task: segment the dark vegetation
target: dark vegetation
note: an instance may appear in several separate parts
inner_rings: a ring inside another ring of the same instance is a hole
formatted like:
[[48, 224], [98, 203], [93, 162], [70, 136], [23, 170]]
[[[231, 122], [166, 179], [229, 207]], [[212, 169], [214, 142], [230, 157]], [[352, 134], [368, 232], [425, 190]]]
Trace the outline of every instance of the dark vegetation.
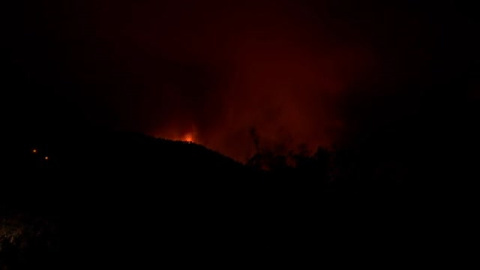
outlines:
[[[345, 239], [358, 239], [373, 241], [374, 235], [388, 243], [401, 243], [417, 232], [434, 244], [439, 223], [452, 218], [461, 223], [469, 199], [461, 182], [423, 178], [427, 174], [434, 176], [442, 174], [450, 176], [448, 167], [428, 172], [433, 164], [427, 163], [421, 168], [389, 158], [381, 149], [364, 152], [358, 149], [328, 151], [320, 148], [313, 156], [294, 155], [281, 157], [268, 153], [259, 153], [245, 166], [197, 144], [156, 139], [135, 133], [97, 132], [89, 134], [53, 137], [27, 141], [10, 140], [4, 147], [4, 158], [1, 182], [0, 265], [5, 269], [72, 269], [90, 267], [103, 267], [163, 265], [167, 260], [185, 263], [227, 260], [247, 262], [252, 254], [284, 252], [293, 246], [305, 248], [311, 244], [340, 243]], [[440, 240], [444, 241], [449, 237], [445, 233]], [[439, 158], [430, 162], [440, 162]]]

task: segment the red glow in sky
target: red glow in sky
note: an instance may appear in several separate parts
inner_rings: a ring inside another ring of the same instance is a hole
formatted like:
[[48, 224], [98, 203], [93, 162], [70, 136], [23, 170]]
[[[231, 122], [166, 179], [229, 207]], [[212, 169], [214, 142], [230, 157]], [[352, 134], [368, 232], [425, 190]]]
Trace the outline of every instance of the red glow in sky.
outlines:
[[[126, 72], [140, 83], [142, 88], [140, 103], [145, 111], [140, 117], [148, 119], [151, 124], [141, 129], [156, 136], [176, 139], [178, 134], [186, 134], [192, 125], [197, 129], [196, 141], [244, 162], [256, 151], [251, 132], [255, 130], [263, 150], [284, 152], [297, 149], [299, 145], [306, 144], [312, 150], [320, 145], [328, 147], [342, 129], [342, 121], [338, 115], [336, 105], [347, 87], [366, 74], [371, 61], [369, 50], [351, 41], [336, 40], [334, 35], [343, 33], [331, 33], [316, 19], [309, 19], [309, 12], [300, 6], [276, 1], [235, 1], [225, 4], [221, 1], [207, 1], [200, 4], [191, 0], [181, 4], [168, 0], [161, 8], [153, 3], [135, 6], [131, 9], [130, 21], [121, 32], [125, 36], [124, 45], [118, 45], [114, 57], [129, 62]], [[138, 54], [154, 58], [147, 63], [129, 49], [124, 48], [125, 44], [137, 49]], [[137, 64], [142, 71], [146, 63], [149, 68], [146, 73], [131, 72]], [[107, 23], [105, 31], [110, 32], [112, 26]], [[165, 61], [175, 65], [163, 67]]]
[[[235, 0], [231, 1], [211, 0], [200, 1], [188, 0], [141, 1], [85, 0], [62, 3], [53, 1], [39, 2], [35, 12], [24, 15], [32, 22], [27, 32], [36, 31], [39, 51], [31, 61], [41, 67], [32, 72], [40, 82], [57, 82], [59, 77], [65, 82], [58, 87], [60, 95], [75, 101], [89, 120], [110, 128], [140, 132], [167, 139], [194, 141], [244, 162], [258, 151], [288, 152], [306, 148], [312, 152], [319, 146], [330, 147], [342, 138], [353, 122], [346, 109], [352, 100], [369, 98], [371, 86], [381, 82], [419, 76], [423, 61], [427, 58], [418, 42], [423, 25], [411, 14], [391, 9], [380, 0], [365, 5], [346, 0], [299, 1], [281, 0]], [[49, 69], [43, 68], [43, 63], [49, 63]], [[381, 91], [391, 91], [388, 86]], [[43, 55], [49, 56], [44, 62]]]

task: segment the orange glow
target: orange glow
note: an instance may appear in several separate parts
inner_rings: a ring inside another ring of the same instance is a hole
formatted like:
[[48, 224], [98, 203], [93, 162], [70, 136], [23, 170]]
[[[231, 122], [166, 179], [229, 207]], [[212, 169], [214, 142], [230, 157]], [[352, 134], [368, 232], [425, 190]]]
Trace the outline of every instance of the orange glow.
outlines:
[[194, 141], [193, 134], [189, 133], [188, 133], [183, 137], [182, 141], [189, 142], [189, 143], [193, 143]]
[[191, 129], [180, 131], [176, 130], [172, 130], [169, 132], [159, 132], [153, 135], [153, 136], [157, 138], [161, 138], [174, 141], [190, 143], [203, 144], [201, 138], [199, 138], [198, 134], [195, 129], [196, 128], [191, 128]]
[[37, 149], [33, 149], [32, 152], [33, 154], [34, 152], [34, 154], [38, 152], [38, 150]]
[[44, 159], [46, 160], [49, 160], [49, 157], [47, 156], [46, 155]]

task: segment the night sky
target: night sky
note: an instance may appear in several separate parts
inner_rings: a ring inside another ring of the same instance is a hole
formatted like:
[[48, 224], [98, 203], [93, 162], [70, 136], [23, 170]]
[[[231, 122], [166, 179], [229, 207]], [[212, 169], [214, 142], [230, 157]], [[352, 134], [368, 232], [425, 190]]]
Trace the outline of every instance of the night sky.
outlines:
[[192, 140], [243, 162], [257, 151], [271, 151], [278, 153], [313, 151], [319, 146], [331, 149], [351, 145], [367, 144], [371, 147], [416, 145], [419, 138], [431, 141], [433, 135], [440, 143], [456, 143], [475, 121], [480, 95], [478, 69], [478, 23], [474, 9], [457, 1], [435, 1], [263, 0], [202, 0], [131, 1], [123, 0], [35, 0], [22, 0], [4, 4], [2, 19], [2, 113], [4, 132], [22, 136], [68, 135], [95, 129], [122, 130], [145, 133], [157, 137], [179, 140]]

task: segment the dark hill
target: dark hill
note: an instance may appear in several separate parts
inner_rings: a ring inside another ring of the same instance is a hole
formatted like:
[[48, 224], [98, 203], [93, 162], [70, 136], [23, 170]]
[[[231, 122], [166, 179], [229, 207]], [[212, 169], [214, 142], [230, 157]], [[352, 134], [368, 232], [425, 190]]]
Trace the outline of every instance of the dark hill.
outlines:
[[[295, 250], [300, 253], [310, 249], [310, 245], [340, 244], [346, 240], [359, 243], [382, 241], [386, 244], [405, 242], [419, 234], [431, 244], [449, 240], [447, 235], [437, 238], [438, 217], [458, 220], [462, 213], [451, 204], [452, 198], [438, 201], [440, 194], [435, 196], [420, 190], [413, 191], [398, 187], [394, 189], [381, 187], [352, 190], [352, 186], [330, 183], [322, 178], [325, 163], [315, 163], [326, 159], [327, 152], [314, 159], [300, 158], [299, 168], [276, 167], [276, 171], [266, 172], [242, 165], [227, 157], [196, 144], [158, 139], [134, 133], [112, 132], [97, 132], [78, 134], [4, 140], [4, 160], [2, 168], [0, 207], [0, 245], [0, 264], [7, 265], [9, 269], [83, 269], [91, 267], [109, 268], [121, 266], [136, 268], [163, 266], [174, 261], [190, 265], [224, 261], [249, 263], [255, 256]], [[18, 238], [5, 237], [15, 231]]]
[[130, 197], [137, 195], [144, 197], [154, 197], [163, 192], [172, 197], [177, 193], [183, 197], [188, 192], [193, 197], [209, 193], [218, 193], [240, 188], [247, 183], [251, 184], [254, 177], [260, 173], [198, 144], [154, 138], [140, 134], [123, 132], [98, 132], [64, 136], [58, 135], [45, 138], [41, 141], [33, 139], [24, 139], [20, 141], [11, 140], [5, 147], [7, 157], [3, 165], [4, 177], [1, 182], [5, 187], [9, 187], [10, 193], [2, 199], [28, 203], [38, 197], [40, 204], [52, 199], [52, 206], [57, 205], [58, 200], [83, 201], [85, 197], [116, 197], [121, 200], [121, 196]]

